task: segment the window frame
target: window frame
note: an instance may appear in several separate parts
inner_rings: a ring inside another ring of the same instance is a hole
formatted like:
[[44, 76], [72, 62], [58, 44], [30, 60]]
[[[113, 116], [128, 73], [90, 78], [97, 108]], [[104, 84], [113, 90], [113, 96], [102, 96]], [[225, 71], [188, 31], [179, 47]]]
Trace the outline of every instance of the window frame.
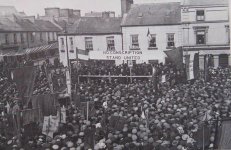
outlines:
[[110, 37], [106, 37], [107, 46], [107, 50], [110, 51], [115, 50], [115, 43], [114, 36], [108, 36]]
[[89, 51], [93, 50], [93, 37], [87, 37], [83, 38], [85, 39], [85, 49]]
[[53, 41], [55, 41], [55, 32], [53, 32]]
[[21, 44], [24, 44], [25, 43], [24, 34], [22, 33], [20, 33], [20, 36]]
[[[206, 45], [207, 43], [207, 38], [206, 31], [204, 30], [197, 30], [195, 31], [196, 39], [196, 45]], [[203, 34], [198, 34], [199, 32], [203, 32], [204, 33], [203, 37], [204, 35], [204, 42], [203, 43], [199, 43], [198, 40], [198, 36]]]
[[226, 36], [227, 40], [226, 44], [230, 44], [230, 26], [229, 25], [225, 25], [226, 31]]
[[[133, 34], [131, 35], [130, 36], [130, 41], [131, 39], [130, 43], [131, 41], [130, 45], [131, 43], [130, 49], [133, 50], [139, 50], [140, 49], [139, 40], [139, 35], [137, 34]], [[134, 39], [135, 38], [137, 39]], [[134, 43], [134, 41], [135, 41], [135, 42]]]
[[[170, 48], [175, 47], [175, 33], [167, 33], [167, 48]], [[172, 36], [174, 36], [173, 37], [173, 41], [172, 38], [172, 37], [171, 38], [171, 40], [168, 39], [170, 39], [169, 36]], [[174, 44], [169, 44], [172, 43]]]
[[35, 41], [35, 36], [32, 34], [35, 32], [31, 32], [30, 35], [30, 40], [33, 44]]
[[5, 36], [5, 44], [8, 45], [9, 43], [9, 34], [6, 33], [4, 36]]
[[[196, 21], [205, 21], [205, 10], [201, 9], [197, 9], [199, 10], [196, 10]], [[198, 15], [198, 12], [202, 11], [201, 12], [203, 11], [203, 15]]]
[[14, 38], [13, 36], [14, 40], [14, 44], [17, 44], [18, 42], [17, 37], [17, 33], [15, 33], [13, 34]]
[[[150, 34], [151, 38], [151, 40], [148, 40], [148, 48], [150, 49], [157, 48], [156, 39], [156, 34]], [[155, 39], [154, 46], [151, 46], [151, 42], [153, 38]]]
[[60, 37], [61, 42], [60, 42], [63, 47], [65, 44], [63, 36], [61, 39]]
[[69, 37], [70, 45], [73, 46], [74, 44], [74, 42], [73, 37]]
[[40, 42], [43, 42], [43, 36], [41, 35], [43, 35], [41, 31], [40, 34]]
[[50, 39], [50, 32], [47, 32], [48, 36], [48, 42], [52, 41]]

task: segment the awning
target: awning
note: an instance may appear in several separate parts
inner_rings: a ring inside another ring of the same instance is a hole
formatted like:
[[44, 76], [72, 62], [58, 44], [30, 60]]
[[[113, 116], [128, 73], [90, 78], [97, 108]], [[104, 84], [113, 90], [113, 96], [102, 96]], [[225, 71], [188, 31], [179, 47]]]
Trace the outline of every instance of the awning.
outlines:
[[44, 51], [46, 51], [50, 49], [58, 49], [58, 44], [57, 42], [55, 43], [50, 44], [37, 47], [29, 48], [17, 51], [15, 50], [0, 50], [0, 56], [17, 56], [29, 54], [34, 53], [38, 53]]

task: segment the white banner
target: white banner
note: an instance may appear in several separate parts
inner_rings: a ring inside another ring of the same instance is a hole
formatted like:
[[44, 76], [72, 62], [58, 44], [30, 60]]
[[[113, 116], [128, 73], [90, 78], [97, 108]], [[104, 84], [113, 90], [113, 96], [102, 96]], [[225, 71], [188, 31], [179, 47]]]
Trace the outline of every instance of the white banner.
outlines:
[[44, 119], [42, 133], [52, 138], [53, 138], [53, 133], [58, 129], [59, 121], [57, 116], [45, 116]]
[[61, 109], [61, 115], [60, 122], [62, 123], [66, 123], [66, 108], [63, 106]]
[[194, 78], [194, 74], [193, 65], [194, 58], [194, 54], [190, 56], [189, 63], [189, 80], [195, 79]]
[[166, 75], [162, 75], [162, 83], [165, 83], [166, 81]]
[[126, 60], [124, 61], [131, 60], [164, 60], [166, 56], [164, 52], [159, 50], [153, 51], [148, 51], [134, 50], [131, 50], [127, 51], [90, 51], [89, 53], [89, 57], [90, 59], [103, 60]]

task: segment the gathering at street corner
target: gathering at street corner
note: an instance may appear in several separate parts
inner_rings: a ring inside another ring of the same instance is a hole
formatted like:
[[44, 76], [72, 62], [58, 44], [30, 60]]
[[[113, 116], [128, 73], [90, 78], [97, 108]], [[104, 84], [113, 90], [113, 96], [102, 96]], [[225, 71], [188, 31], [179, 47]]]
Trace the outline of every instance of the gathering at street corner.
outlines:
[[83, 2], [79, 0], [52, 0], [48, 2], [44, 0], [16, 1], [0, 0], [0, 150], [231, 150], [231, 68], [229, 0], [96, 0]]

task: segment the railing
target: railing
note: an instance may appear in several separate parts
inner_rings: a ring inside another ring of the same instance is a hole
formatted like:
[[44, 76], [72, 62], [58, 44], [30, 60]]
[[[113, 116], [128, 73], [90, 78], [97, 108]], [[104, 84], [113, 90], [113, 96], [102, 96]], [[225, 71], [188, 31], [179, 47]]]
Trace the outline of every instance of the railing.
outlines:
[[128, 82], [132, 83], [134, 80], [135, 79], [140, 78], [138, 79], [143, 79], [150, 80], [150, 78], [153, 82], [154, 79], [152, 75], [110, 75], [110, 73], [107, 75], [89, 75], [91, 74], [87, 75], [78, 75], [77, 78], [76, 78], [78, 83], [83, 82], [87, 82], [89, 83], [91, 79], [95, 80], [95, 79], [97, 80], [102, 79], [106, 81], [109, 81], [109, 83], [113, 83], [111, 82], [115, 79], [119, 79], [120, 81], [128, 83]]
[[149, 78], [153, 76], [122, 76], [116, 75], [118, 76], [111, 75], [113, 76], [107, 75], [79, 75], [79, 77], [88, 77], [92, 78], [90, 77], [101, 78], [126, 78], [124, 77], [129, 78]]

